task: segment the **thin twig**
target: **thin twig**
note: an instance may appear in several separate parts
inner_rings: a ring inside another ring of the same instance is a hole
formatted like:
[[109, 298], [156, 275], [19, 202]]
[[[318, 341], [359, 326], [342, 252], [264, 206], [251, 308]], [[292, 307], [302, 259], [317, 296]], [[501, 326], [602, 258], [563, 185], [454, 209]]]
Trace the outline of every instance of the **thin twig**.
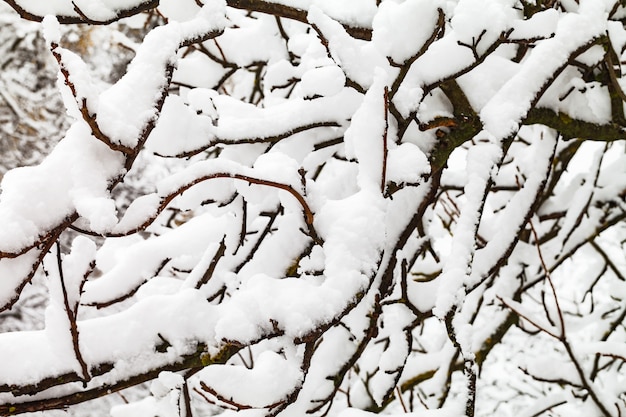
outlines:
[[383, 95], [384, 105], [384, 123], [385, 123], [382, 137], [383, 141], [382, 171], [381, 177], [381, 193], [385, 196], [386, 190], [387, 159], [388, 157], [388, 139], [389, 117], [389, 91], [387, 86], [385, 86]]
[[[70, 326], [70, 333], [75, 357], [81, 369], [83, 384], [85, 387], [87, 382], [91, 380], [91, 376], [87, 365], [82, 355], [79, 344], [79, 332], [77, 324], [77, 319], [78, 299], [73, 306], [70, 306], [68, 294], [66, 286], [63, 268], [61, 251], [59, 241], [56, 244], [56, 254], [59, 279], [63, 297], [64, 307]], [[83, 284], [90, 271], [88, 271], [82, 280]], [[94, 267], [96, 265], [92, 263]]]

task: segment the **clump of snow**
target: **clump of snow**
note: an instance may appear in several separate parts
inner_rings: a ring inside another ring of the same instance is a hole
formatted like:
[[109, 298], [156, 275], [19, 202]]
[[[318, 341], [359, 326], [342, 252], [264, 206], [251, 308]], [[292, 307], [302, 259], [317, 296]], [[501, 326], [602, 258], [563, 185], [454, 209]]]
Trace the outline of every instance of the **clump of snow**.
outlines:
[[541, 89], [559, 69], [569, 61], [572, 53], [582, 45], [586, 44], [593, 39], [604, 34], [606, 30], [606, 22], [591, 14], [569, 14], [560, 19], [557, 26], [555, 36], [542, 42], [535, 47], [518, 73], [509, 80], [493, 97], [483, 108], [480, 113], [485, 128], [501, 140], [517, 130], [521, 121], [528, 111], [536, 96]]
[[489, 55], [480, 66], [458, 78], [458, 83], [463, 89], [470, 103], [474, 109], [482, 109], [489, 101], [504, 85], [509, 80], [519, 71], [520, 65], [498, 55]]
[[145, 126], [157, 117], [157, 105], [162, 93], [168, 82], [166, 70], [168, 66], [174, 63], [176, 53], [184, 41], [202, 34], [223, 29], [226, 22], [224, 16], [224, 3], [215, 1], [206, 4], [197, 18], [184, 23], [172, 22], [167, 25], [156, 28], [147, 35], [124, 76], [114, 85], [100, 95], [97, 111], [97, 119], [101, 129], [112, 142], [131, 148], [135, 147]]
[[374, 45], [351, 37], [340, 23], [334, 20], [317, 7], [314, 6], [309, 9], [308, 18], [309, 22], [317, 27], [323, 35], [328, 41], [328, 46], [331, 54], [336, 63], [342, 68], [347, 77], [355, 81], [360, 85], [366, 88], [370, 86], [374, 80], [374, 71], [376, 67], [387, 68], [389, 64], [386, 59]]
[[299, 166], [294, 159], [283, 153], [279, 152], [270, 152], [259, 156], [255, 162], [253, 168], [257, 175], [265, 179], [277, 182], [291, 185], [294, 189], [300, 189], [299, 183], [300, 179], [298, 173]]
[[433, 34], [436, 27], [439, 13], [438, 8], [442, 7], [442, 2], [427, 0], [408, 0], [401, 3], [390, 1], [382, 2], [372, 23], [373, 31], [372, 40], [380, 51], [397, 63], [403, 63], [416, 54]]
[[430, 167], [426, 155], [416, 146], [410, 143], [403, 143], [399, 146], [389, 150], [387, 162], [387, 181], [392, 181], [397, 184], [408, 183], [415, 183], [420, 181], [421, 176], [430, 173]]
[[[460, 41], [467, 45], [471, 45], [477, 43], [476, 47], [480, 51], [486, 50], [500, 35], [508, 30], [516, 16], [512, 6], [514, 0], [460, 0], [454, 10], [454, 15], [450, 23]], [[484, 29], [485, 33], [480, 34]]]
[[377, 5], [375, 0], [345, 0], [341, 1], [329, 0], [314, 0], [312, 3], [334, 19], [353, 26], [366, 28], [371, 27], [373, 19], [377, 11]]
[[181, 388], [185, 381], [182, 376], [175, 373], [167, 371], [162, 371], [159, 375], [157, 379], [153, 381], [151, 385], [150, 390], [153, 395], [158, 398], [162, 398], [168, 394], [173, 390]]
[[82, 287], [88, 271], [90, 271], [92, 263], [94, 262], [96, 255], [96, 244], [90, 239], [83, 236], [78, 236], [73, 240], [70, 254], [63, 258], [63, 265], [64, 279], [68, 301], [70, 305], [77, 305], [80, 299]]
[[161, 205], [162, 201], [162, 197], [155, 193], [153, 194], [143, 195], [133, 200], [126, 210], [123, 217], [113, 229], [112, 233], [122, 234], [128, 231], [139, 228], [148, 219], [156, 216]]
[[344, 86], [346, 81], [345, 75], [339, 67], [334, 65], [310, 69], [302, 75], [300, 87], [304, 97], [325, 96], [332, 96], [340, 92]]
[[168, 20], [185, 21], [193, 19], [197, 14], [200, 8], [194, 0], [161, 0], [159, 4], [159, 11], [164, 15], [168, 17]]
[[266, 407], [282, 399], [300, 385], [303, 377], [296, 361], [286, 360], [274, 352], [266, 351], [256, 357], [253, 369], [247, 369], [243, 366], [221, 365], [214, 365], [204, 370], [201, 375], [202, 381], [221, 395], [238, 403], [258, 408]]
[[324, 254], [326, 261], [326, 275], [331, 276], [341, 276], [348, 273], [352, 274], [356, 271], [374, 271], [385, 237], [384, 222], [386, 201], [377, 196], [376, 192], [361, 191], [342, 200], [329, 200], [317, 214], [315, 225], [321, 236], [325, 239]]
[[15, 258], [0, 258], [0, 276], [4, 278], [0, 282], [0, 306], [4, 306], [10, 303], [16, 295], [15, 289], [19, 287], [23, 282], [32, 272], [32, 266], [40, 256], [41, 250], [34, 248]]
[[[223, 35], [220, 36], [219, 43], [222, 48], [229, 51], [227, 58], [229, 61], [235, 63], [241, 67], [252, 65], [256, 62], [269, 62], [284, 58], [283, 48], [284, 40], [275, 32], [275, 19], [271, 16], [259, 15], [257, 19], [244, 19], [243, 16], [234, 13], [228, 15], [232, 23], [234, 23], [225, 28]], [[248, 47], [241, 47], [242, 43]]]
[[550, 8], [534, 13], [530, 19], [521, 20], [517, 18], [512, 25], [513, 32], [511, 34], [511, 39], [529, 39], [541, 37], [549, 38], [554, 35], [558, 23], [559, 13], [556, 9]]
[[10, 171], [2, 178], [0, 201], [0, 213], [10, 226], [0, 229], [0, 250], [8, 252], [18, 251], [34, 243], [39, 236], [59, 224], [80, 208], [80, 213], [100, 232], [104, 232], [116, 223], [114, 206], [111, 201], [108, 186], [109, 181], [119, 175], [123, 170], [123, 160], [119, 154], [110, 150], [106, 145], [93, 139], [86, 124], [77, 121], [68, 131], [66, 136], [40, 165]]
[[353, 116], [352, 122], [345, 134], [346, 157], [355, 157], [359, 162], [358, 184], [363, 189], [371, 190], [376, 188], [380, 189], [383, 176], [383, 158], [386, 105], [384, 99], [385, 77], [383, 73], [379, 73], [376, 81], [367, 92], [363, 103]]
[[55, 16], [48, 15], [42, 20], [43, 34], [45, 39], [48, 44], [59, 44], [61, 37], [60, 29], [60, 25], [58, 21]]
[[[164, 259], [174, 259], [181, 256], [191, 256], [198, 260], [204, 247], [224, 235], [224, 229], [229, 225], [221, 218], [215, 218], [208, 213], [204, 215], [196, 217], [177, 228], [152, 239], [139, 241], [126, 249], [123, 255], [116, 259], [113, 267], [98, 279], [87, 282], [82, 300], [83, 304], [102, 303], [109, 302], [123, 296], [137, 288], [146, 280], [152, 277], [159, 269]], [[196, 231], [190, 239], [189, 234], [190, 229]]]
[[199, 115], [183, 102], [179, 96], [171, 95], [166, 98], [162, 111], [162, 115], [159, 119], [146, 144], [146, 148], [151, 151], [163, 155], [175, 155], [187, 150], [193, 150], [202, 146], [209, 141], [214, 138], [214, 132], [213, 122], [210, 118], [203, 115]]
[[[301, 337], [321, 323], [325, 323], [346, 306], [345, 292], [355, 291], [354, 280], [349, 277], [342, 277], [346, 286], [343, 290], [330, 285], [317, 285], [313, 283], [291, 278], [286, 278], [279, 280], [265, 275], [257, 274], [248, 279], [227, 305], [221, 305], [220, 309], [224, 313], [215, 328], [217, 337], [226, 340], [234, 340], [251, 341], [272, 330], [271, 320], [275, 320], [286, 335], [293, 337]], [[268, 297], [272, 299], [273, 303], [266, 303]]]

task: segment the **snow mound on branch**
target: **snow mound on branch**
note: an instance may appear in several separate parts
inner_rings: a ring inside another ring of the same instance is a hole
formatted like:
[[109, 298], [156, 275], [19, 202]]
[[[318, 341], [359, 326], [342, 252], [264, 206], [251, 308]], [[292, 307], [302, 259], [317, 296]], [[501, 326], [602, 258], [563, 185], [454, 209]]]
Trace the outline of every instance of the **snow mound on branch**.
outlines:
[[214, 365], [204, 370], [202, 374], [202, 381], [221, 395], [238, 403], [261, 408], [278, 402], [291, 392], [302, 382], [302, 372], [297, 364], [292, 361], [286, 360], [274, 352], [267, 351], [262, 353], [255, 359], [253, 369], [248, 369], [242, 366], [222, 365]]
[[82, 122], [76, 122], [68, 131], [65, 138], [40, 165], [12, 170], [5, 175], [1, 183], [2, 193], [0, 197], [0, 216], [8, 226], [0, 229], [0, 251], [13, 252], [32, 245], [42, 233], [58, 225], [76, 210], [82, 217], [86, 218], [92, 228], [99, 233], [105, 233], [117, 223], [116, 210], [108, 189], [108, 179], [119, 175], [123, 169], [123, 160], [120, 154], [111, 150], [104, 144], [93, 139], [87, 125]]
[[399, 4], [392, 1], [382, 2], [372, 23], [373, 29], [372, 41], [380, 51], [397, 63], [403, 63], [416, 54], [434, 32], [438, 18], [438, 7], [442, 7], [442, 2], [427, 0], [409, 0]]

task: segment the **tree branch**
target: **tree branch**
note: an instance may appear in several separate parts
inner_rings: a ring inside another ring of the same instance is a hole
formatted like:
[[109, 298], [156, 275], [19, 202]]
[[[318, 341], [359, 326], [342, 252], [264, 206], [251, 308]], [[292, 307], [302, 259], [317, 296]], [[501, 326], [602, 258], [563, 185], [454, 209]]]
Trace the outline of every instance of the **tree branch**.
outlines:
[[[272, 15], [279, 17], [286, 18], [308, 24], [307, 16], [309, 11], [264, 0], [227, 0], [227, 5], [231, 7], [250, 11], [254, 11]], [[350, 35], [356, 38], [366, 40], [371, 40], [372, 30], [368, 28], [351, 26], [344, 23], [343, 26]]]
[[[133, 4], [129, 4], [124, 8], [118, 8], [115, 16], [109, 19], [101, 20], [92, 19], [77, 12], [77, 15], [57, 15], [58, 21], [63, 24], [74, 24], [87, 23], [93, 25], [106, 25], [127, 17], [133, 16], [142, 12], [156, 8], [159, 4], [159, 0], [138, 0]], [[22, 7], [17, 0], [3, 0], [12, 8], [24, 19], [32, 21], [41, 22], [44, 16], [38, 15], [34, 12]]]
[[567, 114], [542, 107], [535, 107], [530, 110], [523, 122], [524, 125], [541, 124], [557, 130], [566, 139], [575, 139], [577, 138], [598, 141], [606, 141], [608, 142], [626, 139], [626, 127], [613, 123], [599, 124], [588, 122], [573, 118]]

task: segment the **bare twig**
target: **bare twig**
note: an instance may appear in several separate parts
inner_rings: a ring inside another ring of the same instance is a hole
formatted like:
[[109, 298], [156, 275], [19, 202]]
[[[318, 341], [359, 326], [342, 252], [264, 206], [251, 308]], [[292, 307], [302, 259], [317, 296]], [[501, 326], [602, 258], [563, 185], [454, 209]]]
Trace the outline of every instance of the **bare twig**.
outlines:
[[[70, 325], [70, 333], [75, 357], [81, 369], [82, 375], [82, 380], [85, 387], [86, 383], [91, 380], [88, 367], [81, 353], [79, 342], [79, 332], [77, 324], [77, 312], [79, 304], [77, 299], [73, 305], [70, 305], [68, 294], [65, 282], [60, 245], [57, 241], [56, 248], [56, 252], [57, 264], [65, 311]], [[79, 292], [91, 271], [95, 266], [95, 261], [92, 261], [89, 269], [85, 273], [81, 281]]]
[[381, 188], [381, 192], [384, 196], [386, 193], [386, 187], [387, 183], [386, 179], [387, 169], [388, 147], [387, 139], [388, 134], [389, 122], [389, 91], [387, 86], [385, 86], [383, 95], [384, 103], [384, 127], [382, 140], [383, 142], [382, 169]]

